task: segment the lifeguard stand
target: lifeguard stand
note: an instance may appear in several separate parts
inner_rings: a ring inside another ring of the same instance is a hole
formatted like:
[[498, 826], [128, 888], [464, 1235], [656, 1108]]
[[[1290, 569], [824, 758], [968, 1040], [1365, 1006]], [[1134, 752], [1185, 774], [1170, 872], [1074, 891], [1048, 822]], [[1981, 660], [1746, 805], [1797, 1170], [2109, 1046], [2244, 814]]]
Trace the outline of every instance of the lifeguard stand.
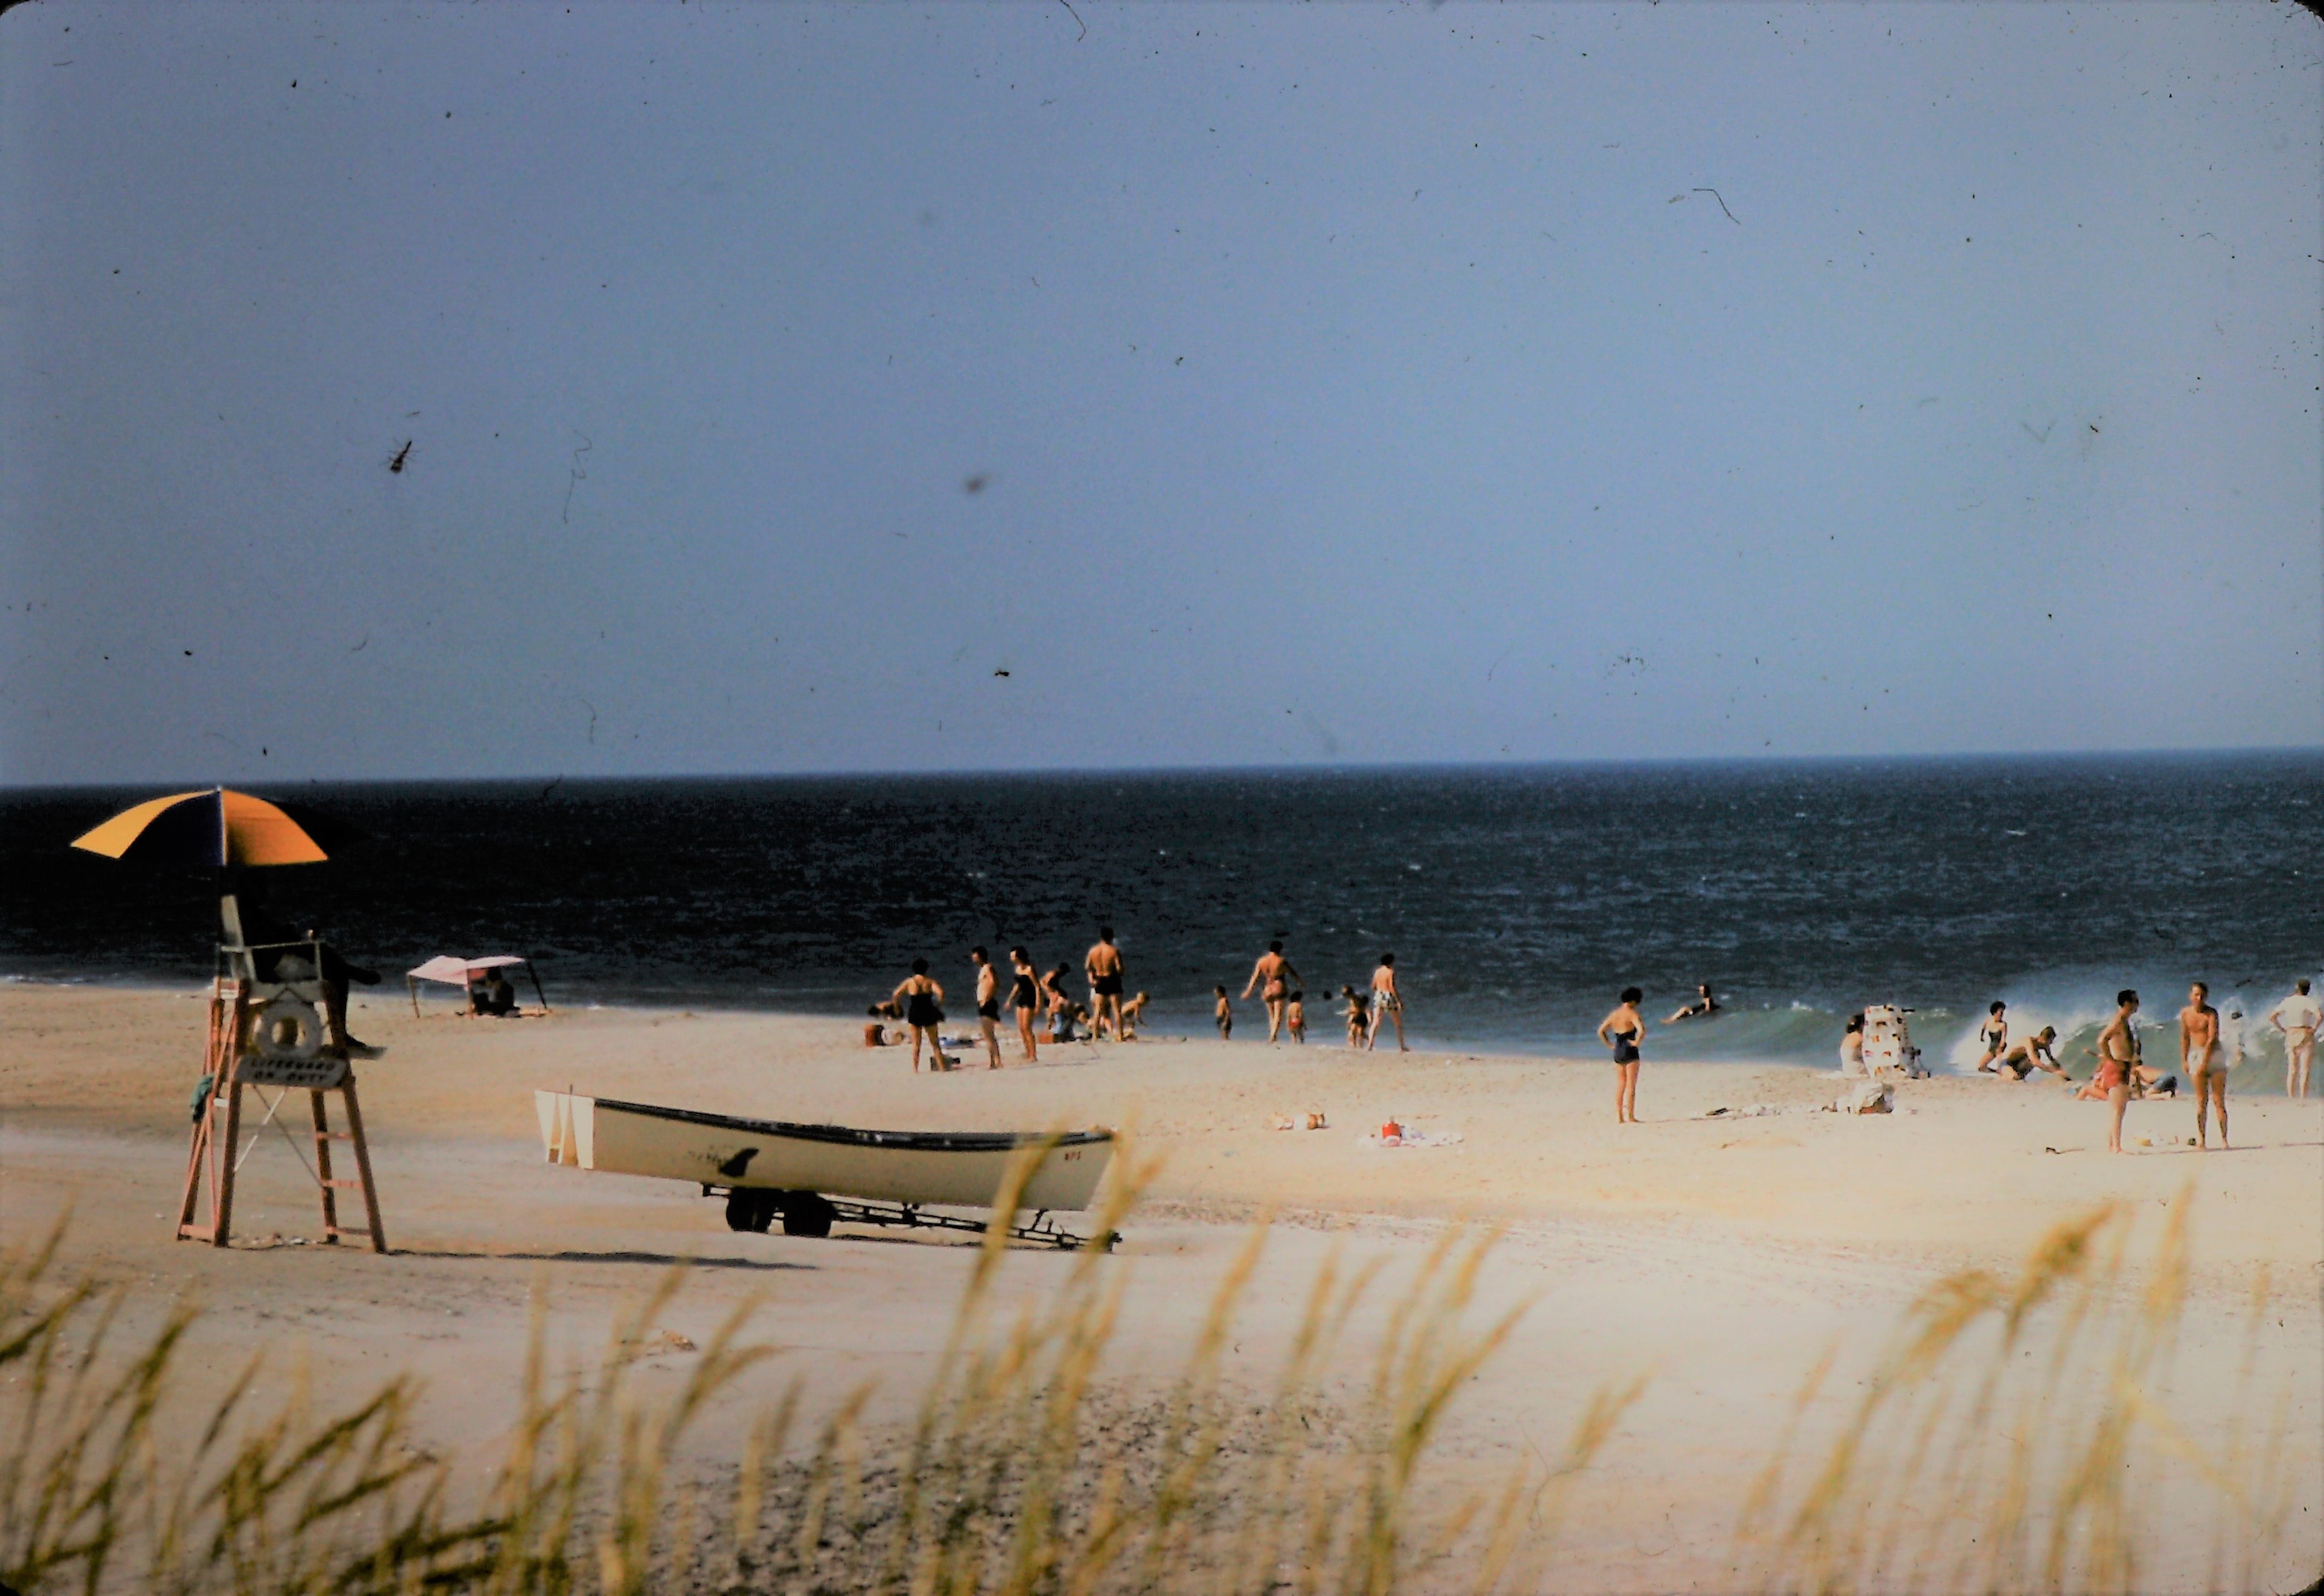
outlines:
[[[297, 1153], [299, 1139], [275, 1114], [297, 1090], [309, 1095], [314, 1162], [299, 1156], [320, 1191], [324, 1243], [335, 1245], [346, 1232], [338, 1224], [337, 1192], [361, 1191], [372, 1246], [379, 1253], [388, 1251], [350, 1059], [329, 1043], [319, 1006], [325, 1003], [323, 945], [317, 940], [245, 945], [235, 897], [220, 901], [226, 940], [219, 945], [212, 982], [203, 1086], [192, 1131], [177, 1235], [222, 1247], [229, 1243], [235, 1175], [268, 1124], [274, 1124]], [[249, 1087], [263, 1101], [265, 1087], [279, 1089], [249, 1146], [241, 1144], [243, 1094]], [[335, 1179], [330, 1151], [333, 1141], [351, 1142], [358, 1179]], [[332, 1132], [325, 1096], [336, 1092], [345, 1096], [346, 1132]], [[208, 1219], [197, 1219], [207, 1187]]]

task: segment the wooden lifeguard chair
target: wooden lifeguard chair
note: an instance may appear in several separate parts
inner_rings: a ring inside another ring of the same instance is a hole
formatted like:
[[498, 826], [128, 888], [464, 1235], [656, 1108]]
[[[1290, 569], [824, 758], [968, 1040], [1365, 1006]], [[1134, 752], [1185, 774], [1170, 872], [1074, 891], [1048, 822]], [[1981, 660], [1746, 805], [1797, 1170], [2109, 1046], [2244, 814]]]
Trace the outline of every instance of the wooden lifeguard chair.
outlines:
[[[319, 1189], [325, 1244], [335, 1244], [348, 1233], [338, 1225], [337, 1191], [361, 1191], [371, 1244], [378, 1253], [388, 1251], [351, 1060], [329, 1043], [322, 1016], [324, 951], [320, 940], [246, 945], [234, 896], [220, 902], [226, 940], [219, 945], [211, 988], [204, 1078], [190, 1140], [177, 1236], [226, 1247], [230, 1240], [235, 1173], [272, 1123], [298, 1152], [300, 1137], [275, 1116], [294, 1091], [308, 1094], [314, 1160], [300, 1160]], [[268, 1087], [279, 1090], [247, 1147], [241, 1141], [244, 1092], [249, 1088], [263, 1101]], [[358, 1179], [335, 1178], [331, 1152], [333, 1142], [350, 1142]], [[326, 1096], [344, 1096], [346, 1131], [331, 1130]], [[207, 1216], [198, 1216], [207, 1190]]]

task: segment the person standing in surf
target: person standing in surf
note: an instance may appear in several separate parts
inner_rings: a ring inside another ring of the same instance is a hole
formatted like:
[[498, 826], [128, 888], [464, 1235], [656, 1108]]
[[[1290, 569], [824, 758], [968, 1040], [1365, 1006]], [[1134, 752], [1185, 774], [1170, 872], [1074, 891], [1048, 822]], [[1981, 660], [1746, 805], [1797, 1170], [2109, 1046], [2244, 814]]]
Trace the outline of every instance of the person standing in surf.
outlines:
[[952, 1068], [942, 1050], [938, 1029], [945, 1016], [940, 1006], [944, 997], [943, 988], [928, 973], [928, 960], [922, 957], [912, 960], [911, 973], [895, 990], [890, 1002], [897, 1004], [910, 1032], [913, 1072], [919, 1071], [921, 1045], [924, 1036], [930, 1050], [932, 1073]]
[[1622, 990], [1618, 1005], [1601, 1022], [1596, 1032], [1600, 1042], [1609, 1046], [1618, 1074], [1617, 1093], [1618, 1123], [1636, 1124], [1635, 1096], [1641, 1062], [1644, 1021], [1637, 1006], [1643, 997], [1642, 990], [1633, 986]]
[[2179, 1014], [2182, 1069], [2190, 1078], [2195, 1095], [2200, 1148], [2208, 1150], [2208, 1110], [2216, 1100], [2223, 1151], [2228, 1148], [2228, 1120], [2226, 1097], [2228, 1063], [2219, 1044], [2219, 1015], [2208, 1002], [2208, 984], [2198, 980], [2190, 987], [2188, 1003]]
[[2140, 1005], [2136, 991], [2126, 988], [2117, 994], [2117, 1012], [2097, 1038], [2098, 1074], [2092, 1085], [2110, 1105], [2108, 1151], [2122, 1153], [2121, 1130], [2129, 1092], [2131, 1073], [2138, 1059], [2139, 1044], [2132, 1022]]
[[1298, 979], [1297, 973], [1282, 953], [1283, 943], [1278, 940], [1272, 940], [1256, 963], [1242, 996], [1248, 1000], [1254, 989], [1260, 989], [1268, 1024], [1268, 1038], [1271, 1043], [1278, 1040], [1285, 1015], [1290, 983]]
[[1093, 1041], [1103, 1037], [1110, 1019], [1114, 1039], [1120, 1040], [1120, 1006], [1123, 989], [1123, 963], [1113, 941], [1114, 933], [1111, 925], [1100, 926], [1098, 940], [1086, 953], [1084, 966], [1092, 995], [1090, 1022]]

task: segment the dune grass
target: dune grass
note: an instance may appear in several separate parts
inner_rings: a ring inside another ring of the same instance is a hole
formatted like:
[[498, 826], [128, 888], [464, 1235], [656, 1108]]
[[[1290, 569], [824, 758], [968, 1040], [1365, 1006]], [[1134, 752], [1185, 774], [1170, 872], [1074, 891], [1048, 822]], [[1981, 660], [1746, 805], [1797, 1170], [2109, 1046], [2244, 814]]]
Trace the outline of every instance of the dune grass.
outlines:
[[[1299, 1327], [1263, 1391], [1231, 1388], [1222, 1367], [1266, 1236], [1262, 1225], [1225, 1273], [1193, 1345], [1154, 1398], [1132, 1400], [1109, 1375], [1124, 1263], [1085, 1251], [1047, 1298], [1005, 1312], [992, 1289], [1006, 1246], [995, 1238], [980, 1252], [915, 1421], [899, 1434], [866, 1431], [861, 1390], [807, 1424], [796, 1384], [753, 1422], [740, 1458], [712, 1484], [671, 1464], [679, 1436], [768, 1351], [744, 1340], [753, 1305], [742, 1305], [698, 1350], [677, 1394], [647, 1400], [632, 1378], [682, 1276], [675, 1271], [625, 1314], [595, 1362], [552, 1371], [538, 1299], [518, 1415], [481, 1505], [453, 1509], [449, 1463], [415, 1449], [410, 1384], [393, 1379], [351, 1408], [321, 1409], [301, 1388], [263, 1406], [257, 1357], [205, 1409], [189, 1390], [178, 1354], [195, 1310], [180, 1306], [135, 1347], [115, 1347], [123, 1297], [54, 1280], [60, 1234], [0, 1262], [0, 1576], [17, 1591], [125, 1590], [197, 1593], [890, 1591], [913, 1596], [1533, 1590], [1553, 1582], [1561, 1498], [1612, 1436], [1637, 1387], [1596, 1394], [1558, 1460], [1515, 1468], [1483, 1491], [1427, 1486], [1429, 1449], [1460, 1387], [1503, 1346], [1522, 1309], [1475, 1324], [1475, 1289], [1494, 1236], [1452, 1227], [1407, 1280], [1328, 1262], [1311, 1284]], [[2153, 1386], [2171, 1352], [2184, 1282], [2183, 1203], [2151, 1268], [2132, 1270], [2125, 1215], [2105, 1209], [2060, 1226], [2015, 1281], [1970, 1271], [1936, 1286], [1911, 1311], [1827, 1448], [1810, 1453], [1797, 1438], [1823, 1395], [1809, 1388], [1742, 1518], [1751, 1585], [1764, 1590], [2133, 1591], [2150, 1566], [2140, 1497], [2155, 1454], [2177, 1467], [2176, 1521], [2212, 1525], [2209, 1588], [2262, 1589], [2286, 1528], [2281, 1435], [2231, 1433], [2224, 1454], [2202, 1453], [2166, 1415]], [[1152, 1174], [1131, 1157], [1097, 1224], [1115, 1227]], [[1358, 1309], [1378, 1302], [1383, 1327], [1358, 1342]]]

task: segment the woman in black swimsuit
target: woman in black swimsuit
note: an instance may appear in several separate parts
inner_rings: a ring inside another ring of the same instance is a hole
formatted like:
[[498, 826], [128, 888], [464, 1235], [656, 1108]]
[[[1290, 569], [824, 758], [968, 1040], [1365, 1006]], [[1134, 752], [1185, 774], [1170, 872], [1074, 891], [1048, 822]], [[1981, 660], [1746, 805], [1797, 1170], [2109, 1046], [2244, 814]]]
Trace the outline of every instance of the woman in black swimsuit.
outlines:
[[1596, 1032], [1601, 1041], [1609, 1045], [1618, 1074], [1618, 1124], [1637, 1124], [1635, 1098], [1641, 1058], [1644, 1022], [1637, 1006], [1643, 996], [1641, 989], [1632, 986], [1622, 990], [1619, 1005], [1602, 1021]]
[[1010, 951], [1013, 975], [1009, 1001], [1015, 1015], [1026, 1061], [1038, 1062], [1035, 1019], [1041, 1005], [1038, 974], [1030, 960], [1028, 951], [1021, 947], [1013, 947]]
[[924, 1034], [931, 1050], [931, 1071], [942, 1071], [951, 1068], [941, 1049], [938, 1029], [944, 1018], [941, 1004], [944, 995], [941, 986], [928, 974], [928, 960], [917, 957], [912, 962], [912, 974], [895, 989], [890, 1000], [899, 1004], [911, 1035], [913, 1070], [918, 1072], [921, 1043]]

